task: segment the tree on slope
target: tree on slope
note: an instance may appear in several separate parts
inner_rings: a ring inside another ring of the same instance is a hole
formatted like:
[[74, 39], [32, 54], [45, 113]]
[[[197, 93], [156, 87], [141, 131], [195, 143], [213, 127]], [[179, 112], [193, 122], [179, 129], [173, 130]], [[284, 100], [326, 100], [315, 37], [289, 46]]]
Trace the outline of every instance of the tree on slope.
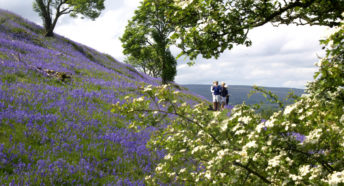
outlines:
[[89, 18], [94, 19], [98, 17], [104, 8], [104, 0], [35, 0], [33, 4], [34, 11], [36, 11], [42, 19], [45, 30], [45, 36], [50, 37], [54, 36], [54, 32], [53, 32], [58, 20], [62, 15], [69, 14], [73, 17], [75, 17], [79, 14]]
[[156, 44], [153, 44], [147, 40], [146, 35], [150, 34], [146, 29], [146, 27], [142, 25], [137, 25], [134, 21], [129, 21], [128, 26], [127, 24], [126, 29], [121, 39], [124, 49], [123, 53], [128, 56], [125, 60], [125, 62], [131, 65], [149, 75], [153, 77], [161, 77], [161, 73], [162, 67], [158, 58], [156, 48]]
[[332, 27], [339, 26], [341, 20], [343, 20], [344, 0], [333, 0], [329, 1], [319, 0], [263, 0], [259, 1], [253, 0], [225, 0], [221, 1], [207, 0], [200, 1], [192, 0], [176, 0], [176, 6], [181, 7], [171, 14], [167, 14], [167, 18], [179, 23], [177, 31], [173, 37], [176, 41], [179, 41], [177, 46], [183, 50], [183, 54], [189, 55], [193, 59], [200, 55], [206, 58], [217, 57], [227, 49], [231, 49], [235, 44], [244, 44], [248, 46], [252, 43], [247, 37], [249, 30], [253, 28], [261, 26], [267, 23], [271, 23], [274, 25], [286, 24], [285, 25], [293, 24], [300, 25], [319, 25]]
[[152, 74], [162, 78], [163, 84], [173, 81], [176, 74], [176, 61], [169, 49], [171, 42], [169, 38], [170, 34], [174, 31], [174, 27], [172, 23], [169, 19], [166, 19], [166, 14], [174, 8], [170, 5], [174, 2], [171, 0], [144, 0], [139, 8], [135, 11], [135, 15], [127, 26], [125, 32], [121, 38], [124, 50], [124, 54], [128, 55], [127, 62], [134, 65], [139, 66], [151, 75]]

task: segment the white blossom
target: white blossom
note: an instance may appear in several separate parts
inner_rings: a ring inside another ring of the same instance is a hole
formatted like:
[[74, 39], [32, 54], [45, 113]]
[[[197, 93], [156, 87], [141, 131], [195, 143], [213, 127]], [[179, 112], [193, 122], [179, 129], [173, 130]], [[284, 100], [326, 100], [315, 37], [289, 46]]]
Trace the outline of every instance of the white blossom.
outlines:
[[245, 130], [242, 129], [237, 131], [236, 130], [235, 135], [239, 135], [245, 133]]
[[323, 63], [323, 61], [326, 59], [323, 58], [314, 64], [316, 65], [314, 66], [321, 67]]
[[172, 172], [168, 173], [168, 176], [171, 177], [175, 177], [176, 175], [176, 173], [175, 172]]
[[278, 166], [280, 162], [281, 156], [282, 155], [278, 155], [278, 156], [273, 157], [275, 158], [270, 159], [268, 163], [270, 165], [268, 166], [274, 167]]
[[265, 124], [266, 127], [269, 128], [274, 126], [274, 121], [275, 123], [276, 119], [272, 117], [272, 118], [266, 121]]
[[243, 148], [246, 149], [258, 147], [258, 144], [257, 146], [256, 141], [250, 141], [250, 142], [246, 144]]
[[229, 144], [228, 141], [225, 140], [220, 143], [223, 145], [228, 145]]
[[173, 92], [175, 95], [179, 95], [180, 93], [180, 91], [175, 91]]
[[232, 128], [232, 131], [235, 131], [241, 127], [241, 126], [242, 125], [238, 124]]
[[190, 4], [194, 1], [192, 0], [175, 0], [175, 3], [180, 7], [183, 9], [184, 9]]
[[259, 153], [257, 153], [253, 156], [252, 160], [254, 161], [257, 161], [260, 156]]
[[240, 122], [244, 122], [243, 123], [247, 124], [253, 119], [251, 117], [247, 116], [243, 117], [241, 117], [237, 120]]
[[336, 185], [340, 183], [344, 183], [344, 171], [340, 172], [335, 171], [334, 173], [328, 176], [328, 180], [327, 182], [331, 185]]
[[149, 175], [145, 177], [145, 180], [150, 180], [152, 176], [150, 175]]
[[132, 101], [135, 102], [137, 101], [138, 102], [143, 102], [144, 101], [144, 97], [139, 97], [141, 98], [137, 98]]
[[341, 117], [339, 122], [342, 123], [344, 123], [344, 113]]
[[183, 173], [186, 172], [186, 168], [182, 168], [179, 172], [179, 173]]
[[209, 170], [207, 172], [206, 170], [205, 176], [207, 179], [211, 179], [211, 174]]
[[152, 90], [152, 85], [149, 85], [144, 88], [144, 92], [147, 92]]
[[229, 150], [227, 149], [223, 149], [225, 150], [221, 150], [217, 152], [217, 154], [219, 157], [220, 158], [221, 158], [226, 155], [227, 155]]
[[203, 145], [202, 146], [198, 146], [194, 148], [191, 152], [191, 154], [193, 154], [197, 152], [205, 149], [207, 147]]
[[322, 129], [315, 129], [313, 130], [306, 136], [304, 142], [302, 143], [307, 143], [314, 144], [318, 142], [320, 137], [322, 133]]
[[290, 174], [289, 177], [294, 181], [298, 181], [302, 179], [302, 177], [294, 174]]
[[299, 172], [301, 176], [306, 176], [310, 171], [310, 165], [304, 165], [299, 168]]
[[289, 105], [285, 108], [284, 113], [284, 115], [287, 115], [291, 113], [297, 106], [297, 104], [291, 104], [293, 105]]
[[300, 120], [304, 120], [305, 119], [305, 115], [300, 115], [299, 118]]
[[220, 111], [217, 111], [213, 113], [213, 115], [216, 119], [221, 113]]
[[162, 164], [158, 164], [156, 168], [155, 169], [156, 172], [159, 172], [163, 169], [164, 165]]
[[257, 125], [255, 130], [259, 133], [261, 132], [261, 128], [262, 130], [265, 126], [264, 123], [261, 123]]
[[226, 176], [226, 173], [219, 173], [220, 177], [223, 178]]
[[310, 173], [311, 171], [311, 176], [308, 178], [311, 180], [315, 179], [321, 174], [322, 170], [320, 166], [316, 166], [316, 167], [311, 168]]
[[167, 160], [172, 159], [172, 157], [170, 153], [166, 155], [165, 155], [164, 159]]
[[221, 127], [221, 131], [226, 131], [228, 127], [228, 124], [229, 120], [224, 120], [222, 123], [220, 129]]

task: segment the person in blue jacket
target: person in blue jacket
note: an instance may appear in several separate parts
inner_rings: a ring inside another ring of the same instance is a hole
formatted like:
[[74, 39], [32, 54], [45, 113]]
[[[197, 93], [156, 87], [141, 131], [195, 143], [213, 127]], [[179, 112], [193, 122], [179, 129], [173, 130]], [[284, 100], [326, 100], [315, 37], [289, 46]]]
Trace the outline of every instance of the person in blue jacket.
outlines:
[[213, 103], [214, 109], [215, 111], [220, 110], [220, 103], [221, 99], [220, 101], [221, 97], [220, 95], [221, 93], [221, 86], [218, 85], [218, 81], [215, 81], [211, 87], [211, 91], [213, 96]]

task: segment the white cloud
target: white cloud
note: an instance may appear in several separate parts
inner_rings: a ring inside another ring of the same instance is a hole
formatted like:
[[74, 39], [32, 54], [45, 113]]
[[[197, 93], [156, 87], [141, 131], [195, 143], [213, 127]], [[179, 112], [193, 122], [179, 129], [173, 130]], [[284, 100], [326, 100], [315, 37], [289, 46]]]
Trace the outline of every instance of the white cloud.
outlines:
[[111, 55], [119, 60], [124, 60], [124, 57], [122, 53], [122, 45], [119, 38], [123, 33], [129, 19], [134, 15], [134, 11], [139, 4], [139, 0], [128, 0], [117, 4], [122, 6], [121, 8], [117, 7], [113, 9], [107, 9], [103, 12], [101, 16], [94, 21], [86, 19], [74, 19], [69, 22], [69, 24], [62, 24], [56, 28], [56, 33], [63, 35], [76, 41], [92, 47], [100, 51]]
[[[323, 33], [326, 29], [321, 27], [312, 27], [306, 26], [302, 27], [292, 26], [285, 26], [275, 27], [267, 25], [252, 30], [248, 37], [252, 39], [253, 45], [250, 47], [240, 46], [235, 48], [231, 51], [227, 51], [217, 60], [211, 59], [209, 60], [201, 59], [197, 61], [201, 64], [205, 63], [214, 64], [209, 66], [206, 73], [202, 66], [197, 64], [189, 69], [181, 69], [179, 73], [184, 76], [177, 76], [176, 81], [183, 84], [191, 83], [200, 84], [211, 82], [214, 80], [224, 81], [239, 85], [241, 84], [250, 85], [255, 84], [263, 86], [288, 87], [304, 88], [305, 82], [313, 80], [313, 73], [318, 69], [314, 66], [314, 62], [318, 61], [317, 55], [322, 57], [323, 53], [319, 44], [319, 39], [322, 39]], [[204, 78], [204, 74], [209, 74], [208, 79]]]

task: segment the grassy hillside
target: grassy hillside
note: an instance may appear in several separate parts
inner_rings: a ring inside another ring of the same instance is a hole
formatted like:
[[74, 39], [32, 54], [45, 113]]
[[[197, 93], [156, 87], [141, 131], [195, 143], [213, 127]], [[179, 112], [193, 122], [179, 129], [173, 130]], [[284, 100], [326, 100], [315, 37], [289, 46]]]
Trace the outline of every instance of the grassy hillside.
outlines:
[[[18, 16], [0, 9], [0, 159], [0, 183], [4, 184], [35, 185], [39, 184], [54, 185], [62, 185], [88, 184], [99, 185], [105, 184], [134, 185], [142, 185], [144, 176], [150, 174], [155, 167], [156, 163], [163, 155], [163, 151], [151, 151], [146, 148], [146, 143], [153, 131], [157, 130], [161, 126], [151, 127], [137, 133], [127, 129], [128, 122], [120, 114], [110, 112], [112, 104], [122, 101], [125, 96], [129, 95], [133, 97], [139, 96], [137, 90], [143, 85], [149, 85], [158, 86], [161, 81], [138, 72], [132, 67], [117, 61], [108, 55], [100, 53], [88, 47], [58, 35], [53, 38], [44, 38], [42, 28]], [[182, 98], [188, 103], [193, 104], [203, 100], [183, 90]]]

